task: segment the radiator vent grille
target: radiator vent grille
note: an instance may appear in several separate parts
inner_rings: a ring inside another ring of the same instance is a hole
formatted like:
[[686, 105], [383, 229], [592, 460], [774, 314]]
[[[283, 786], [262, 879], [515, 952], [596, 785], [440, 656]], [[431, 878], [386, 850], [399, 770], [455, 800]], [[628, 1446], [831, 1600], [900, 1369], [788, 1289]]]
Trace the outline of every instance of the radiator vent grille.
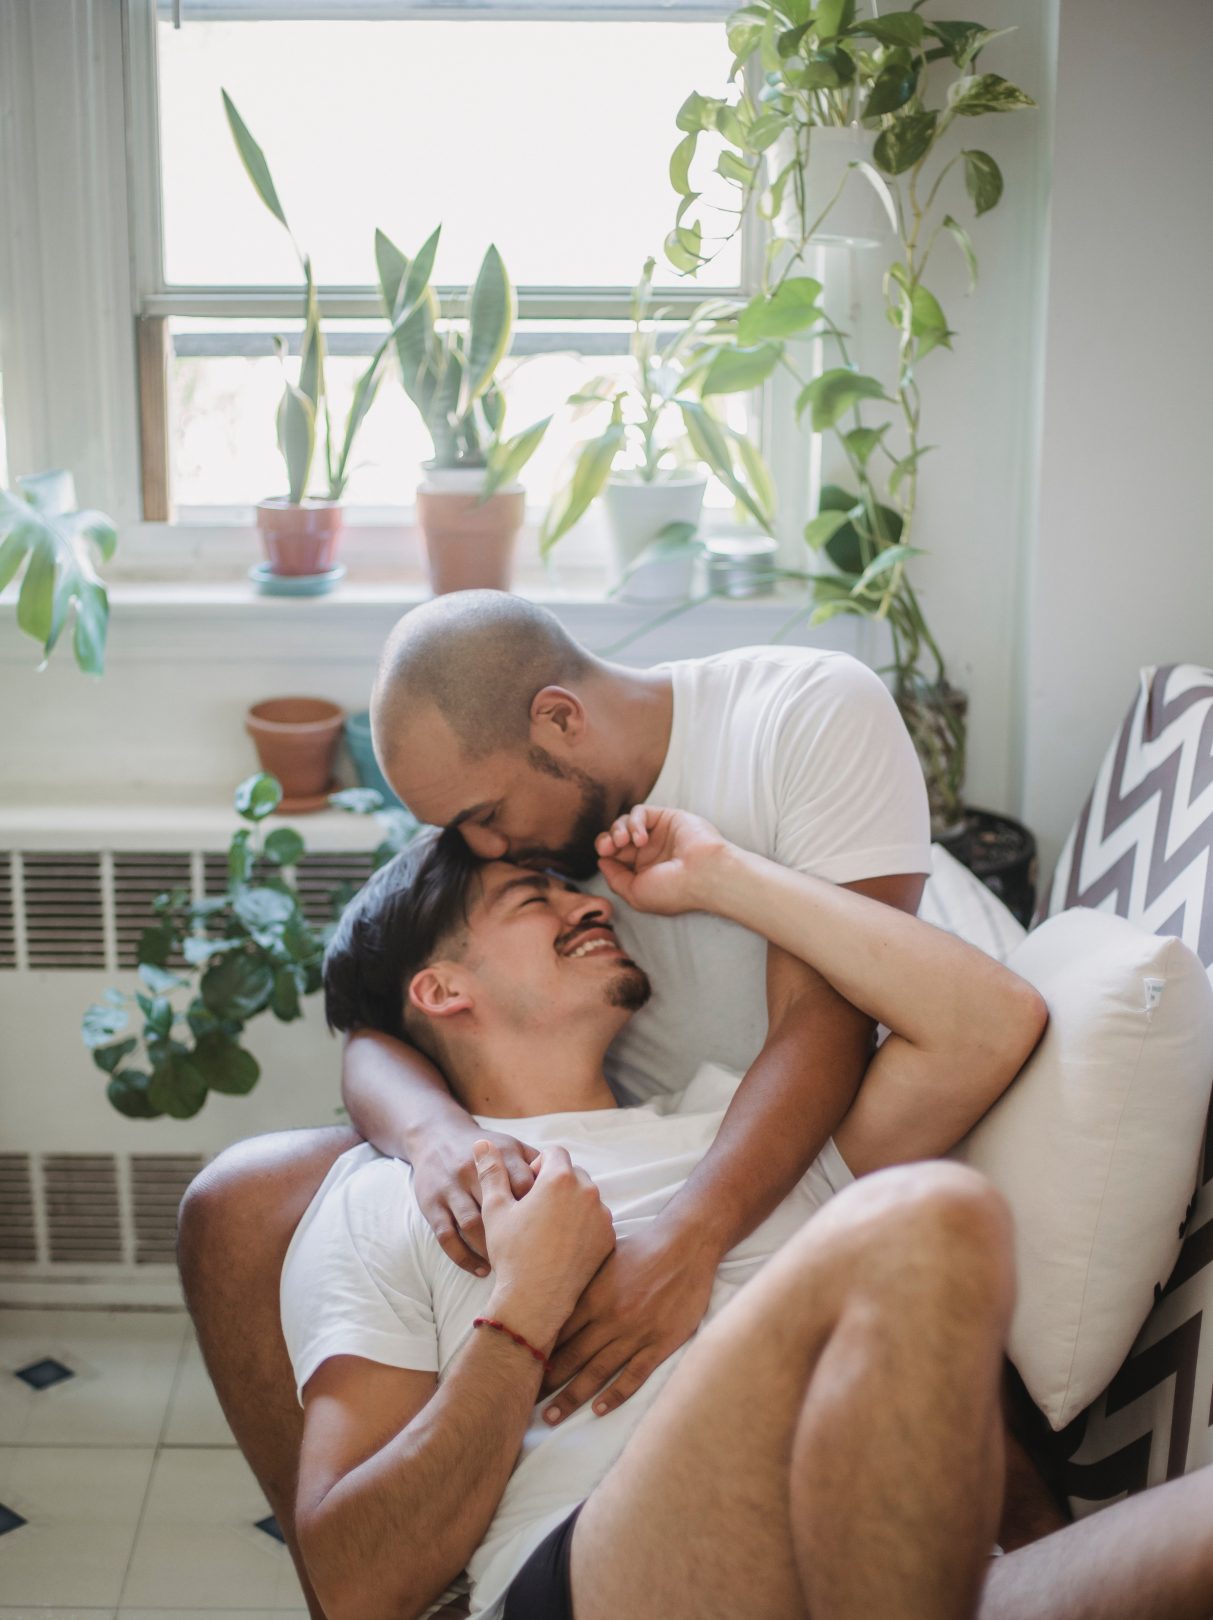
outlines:
[[29, 965], [31, 969], [75, 969], [102, 968], [106, 965], [100, 861], [97, 853], [38, 852], [24, 855], [24, 902]]
[[44, 1156], [43, 1172], [49, 1241], [49, 1258], [52, 1263], [119, 1264], [125, 1259], [116, 1164], [113, 1155], [59, 1154]]
[[16, 967], [16, 950], [14, 904], [12, 877], [12, 863], [8, 854], [0, 854], [0, 969], [10, 969]]
[[26, 1154], [1, 1154], [0, 1159], [0, 1263], [31, 1263], [37, 1260], [37, 1239], [30, 1160]]
[[206, 1161], [200, 1156], [132, 1155], [130, 1161], [135, 1250], [134, 1257], [137, 1264], [175, 1263], [178, 1206], [185, 1190]]
[[[176, 889], [191, 893], [191, 862], [189, 854], [134, 853], [116, 852], [113, 857], [113, 892], [117, 962], [120, 967], [136, 967], [138, 963], [138, 947], [143, 931], [154, 923], [153, 900], [162, 893]], [[175, 965], [182, 961], [178, 955]]]
[[321, 927], [333, 920], [331, 899], [334, 889], [344, 885], [351, 894], [359, 889], [371, 875], [372, 857], [370, 853], [343, 853], [321, 854], [304, 855], [296, 870], [296, 883], [302, 910], [312, 926]]

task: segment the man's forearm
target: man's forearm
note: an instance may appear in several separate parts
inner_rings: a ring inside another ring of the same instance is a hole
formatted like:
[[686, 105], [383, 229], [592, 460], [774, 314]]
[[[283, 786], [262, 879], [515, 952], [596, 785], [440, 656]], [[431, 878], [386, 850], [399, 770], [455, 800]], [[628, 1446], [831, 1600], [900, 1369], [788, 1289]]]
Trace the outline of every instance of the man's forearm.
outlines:
[[298, 1502], [297, 1525], [304, 1561], [330, 1620], [413, 1620], [450, 1584], [483, 1539], [513, 1469], [540, 1387], [543, 1367], [521, 1347], [493, 1330], [474, 1331], [435, 1393], [408, 1426], [330, 1488], [318, 1502]]
[[452, 1095], [438, 1069], [417, 1049], [376, 1031], [363, 1030], [347, 1038], [342, 1061], [342, 1095], [354, 1128], [383, 1154], [412, 1162], [415, 1143], [438, 1130], [474, 1129], [472, 1119]]

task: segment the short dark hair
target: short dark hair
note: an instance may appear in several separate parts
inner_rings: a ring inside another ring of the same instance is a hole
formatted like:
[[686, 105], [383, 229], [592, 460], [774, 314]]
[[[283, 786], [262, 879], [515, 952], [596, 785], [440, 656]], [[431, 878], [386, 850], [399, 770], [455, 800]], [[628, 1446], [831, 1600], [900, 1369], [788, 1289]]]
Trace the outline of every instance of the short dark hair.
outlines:
[[429, 1048], [429, 1042], [416, 1040], [416, 1030], [406, 1031], [406, 991], [409, 981], [467, 926], [474, 879], [482, 864], [469, 850], [458, 830], [424, 829], [408, 847], [376, 871], [344, 909], [324, 955], [323, 972], [326, 1018], [331, 1031], [370, 1029]]

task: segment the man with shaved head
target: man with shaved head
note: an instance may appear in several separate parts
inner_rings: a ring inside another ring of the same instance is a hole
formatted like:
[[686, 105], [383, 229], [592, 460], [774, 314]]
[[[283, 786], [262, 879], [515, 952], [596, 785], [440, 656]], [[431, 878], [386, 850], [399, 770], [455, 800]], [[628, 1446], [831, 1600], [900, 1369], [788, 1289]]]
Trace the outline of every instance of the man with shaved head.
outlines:
[[[546, 609], [500, 592], [465, 592], [439, 598], [409, 612], [388, 639], [375, 686], [372, 715], [376, 753], [396, 793], [422, 821], [456, 829], [476, 856], [564, 873], [606, 893], [598, 862], [630, 839], [630, 808], [648, 801], [704, 816], [734, 845], [914, 913], [930, 866], [929, 823], [921, 768], [892, 698], [876, 674], [848, 655], [808, 648], [755, 646], [642, 670], [604, 661], [578, 645]], [[698, 1328], [719, 1262], [785, 1198], [831, 1137], [843, 1143], [851, 1173], [946, 1153], [995, 1100], [988, 1086], [878, 1073], [861, 1085], [874, 1045], [875, 1025], [807, 964], [717, 915], [645, 916], [621, 903], [616, 920], [621, 944], [649, 969], [656, 992], [613, 1041], [606, 1072], [621, 1101], [672, 1100], [706, 1061], [742, 1075], [711, 1148], [650, 1227], [620, 1239], [565, 1324], [544, 1387], [546, 1421], [557, 1424], [592, 1398], [594, 1413], [614, 1411]], [[204, 1171], [182, 1206], [182, 1274], [207, 1363], [230, 1421], [294, 1551], [293, 1506], [300, 1426], [273, 1290], [294, 1226], [353, 1130], [291, 1132], [237, 1145]], [[342, 1090], [357, 1132], [385, 1153], [411, 1162], [418, 1205], [447, 1255], [470, 1273], [489, 1273], [473, 1144], [486, 1135], [499, 1150], [516, 1197], [533, 1184], [531, 1144], [480, 1128], [420, 1050], [380, 1031], [355, 1029], [346, 1039]]]

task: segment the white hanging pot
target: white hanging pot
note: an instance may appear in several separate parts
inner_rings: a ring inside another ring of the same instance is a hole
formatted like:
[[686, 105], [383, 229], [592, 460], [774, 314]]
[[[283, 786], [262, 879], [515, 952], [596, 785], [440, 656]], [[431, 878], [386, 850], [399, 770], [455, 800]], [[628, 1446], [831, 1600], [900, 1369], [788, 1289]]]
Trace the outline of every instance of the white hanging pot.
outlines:
[[[695, 471], [666, 472], [650, 483], [643, 482], [636, 473], [612, 475], [602, 495], [608, 533], [611, 583], [618, 586], [630, 565], [667, 525], [677, 522], [699, 524], [707, 482], [705, 475]], [[690, 593], [695, 556], [689, 552], [651, 561], [632, 574], [620, 594], [627, 601], [676, 601]]]
[[[810, 126], [799, 131], [799, 152], [803, 164], [805, 200], [801, 219], [796, 188], [791, 176], [785, 186], [778, 224], [780, 235], [797, 238], [825, 213], [811, 239], [815, 242], [878, 247], [896, 232], [896, 215], [889, 187], [875, 166], [872, 153], [877, 133], [858, 126]], [[796, 138], [787, 131], [774, 145], [772, 175], [778, 175], [797, 154]]]

